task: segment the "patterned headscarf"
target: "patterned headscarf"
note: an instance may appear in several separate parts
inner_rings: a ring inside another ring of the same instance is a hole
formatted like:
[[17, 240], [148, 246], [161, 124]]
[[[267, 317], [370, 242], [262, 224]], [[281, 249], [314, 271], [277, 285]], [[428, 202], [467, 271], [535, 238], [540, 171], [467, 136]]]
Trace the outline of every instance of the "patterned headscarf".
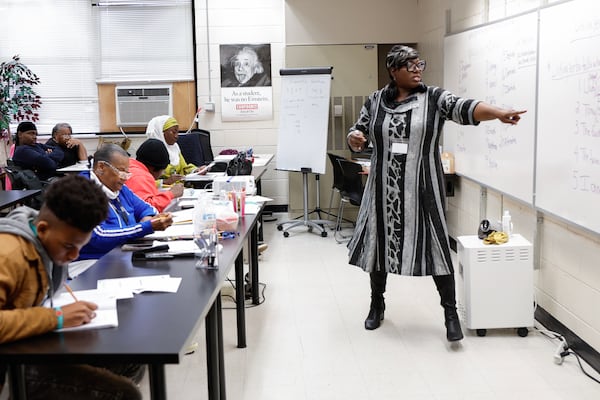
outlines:
[[[179, 165], [180, 159], [180, 149], [177, 143], [170, 145], [166, 143], [164, 136], [164, 130], [169, 129], [165, 127], [169, 120], [173, 120], [177, 125], [177, 121], [173, 118], [167, 115], [163, 115], [152, 118], [149, 122], [146, 130], [146, 134], [148, 138], [157, 139], [161, 141], [165, 146], [169, 154], [169, 163], [175, 166]], [[176, 124], [173, 124], [168, 127], [174, 126]]]
[[394, 45], [388, 53], [386, 57], [386, 68], [388, 69], [393, 68], [397, 69], [407, 64], [408, 60], [415, 59], [419, 57], [419, 53], [414, 49], [410, 47], [403, 45]]

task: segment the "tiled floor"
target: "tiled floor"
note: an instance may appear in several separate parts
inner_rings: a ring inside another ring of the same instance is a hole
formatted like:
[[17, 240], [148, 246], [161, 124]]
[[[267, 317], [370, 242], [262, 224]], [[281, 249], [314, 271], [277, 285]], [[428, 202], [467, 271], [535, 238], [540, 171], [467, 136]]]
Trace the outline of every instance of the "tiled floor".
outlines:
[[[326, 239], [297, 227], [287, 239], [275, 229], [275, 222], [265, 223], [265, 238], [270, 248], [261, 256], [260, 281], [266, 284], [264, 304], [246, 309], [248, 348], [236, 348], [235, 310], [224, 310], [224, 337], [227, 389], [227, 398], [231, 400], [376, 400], [416, 399], [421, 400], [476, 399], [480, 400], [555, 399], [600, 400], [600, 386], [581, 373], [574, 356], [567, 357], [561, 366], [554, 364], [553, 356], [558, 343], [533, 331], [525, 338], [518, 337], [514, 329], [488, 330], [487, 337], [477, 337], [473, 331], [465, 331], [465, 340], [451, 346], [445, 339], [442, 311], [432, 279], [390, 276], [388, 282], [386, 319], [376, 331], [365, 331], [363, 322], [368, 310], [369, 296], [368, 274], [347, 264], [346, 245], [336, 243], [331, 233]], [[167, 366], [168, 398], [173, 399], [207, 399], [204, 328], [198, 333], [199, 349], [180, 364]], [[147, 382], [143, 382], [144, 399], [149, 398]], [[225, 299], [223, 307], [232, 307], [233, 303]], [[599, 375], [584, 364], [595, 377]]]
[[[270, 248], [261, 256], [260, 281], [266, 284], [264, 304], [246, 310], [248, 348], [236, 348], [235, 310], [223, 311], [227, 394], [229, 400], [511, 400], [554, 399], [600, 400], [600, 386], [581, 373], [574, 356], [567, 357], [561, 366], [554, 364], [553, 356], [558, 343], [532, 330], [526, 338], [519, 337], [513, 329], [489, 330], [486, 337], [477, 337], [473, 331], [465, 331], [466, 337], [460, 344], [450, 345], [445, 339], [442, 310], [431, 278], [388, 277], [386, 320], [376, 331], [366, 331], [363, 326], [369, 303], [368, 274], [347, 264], [346, 246], [335, 242], [331, 233], [326, 239], [297, 227], [287, 239], [275, 228], [275, 222], [265, 223], [265, 238]], [[168, 398], [178, 400], [207, 399], [205, 342], [203, 326], [197, 334], [198, 349], [194, 354], [186, 356], [181, 364], [167, 366]], [[141, 386], [145, 399], [149, 399], [147, 375]], [[224, 299], [223, 307], [233, 308], [233, 302]], [[588, 371], [598, 378], [598, 374], [584, 364]], [[0, 399], [8, 398], [6, 389]]]

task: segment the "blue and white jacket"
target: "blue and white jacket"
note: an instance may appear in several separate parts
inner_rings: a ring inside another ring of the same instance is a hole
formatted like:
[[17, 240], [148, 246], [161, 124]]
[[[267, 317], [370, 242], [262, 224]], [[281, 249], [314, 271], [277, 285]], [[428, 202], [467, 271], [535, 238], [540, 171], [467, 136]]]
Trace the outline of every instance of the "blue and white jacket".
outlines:
[[[107, 219], [94, 228], [90, 241], [80, 250], [79, 260], [92, 259], [99, 259], [114, 248], [123, 244], [129, 241], [137, 239], [154, 232], [150, 220], [138, 223], [143, 217], [157, 215], [158, 211], [152, 206], [145, 202], [131, 191], [127, 186], [123, 185], [116, 200], [109, 200], [109, 213]], [[89, 171], [85, 171], [80, 174], [90, 179], [90, 175]]]

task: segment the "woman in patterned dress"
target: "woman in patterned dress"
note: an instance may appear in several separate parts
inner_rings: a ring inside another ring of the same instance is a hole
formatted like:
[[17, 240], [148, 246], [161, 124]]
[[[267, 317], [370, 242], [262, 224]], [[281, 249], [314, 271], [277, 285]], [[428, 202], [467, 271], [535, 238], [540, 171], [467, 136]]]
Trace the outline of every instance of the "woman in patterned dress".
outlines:
[[445, 200], [444, 179], [439, 150], [439, 142], [445, 120], [451, 120], [460, 124], [476, 125], [481, 121], [497, 119], [505, 123], [516, 124], [525, 111], [505, 110], [476, 100], [458, 98], [444, 89], [426, 86], [422, 83], [421, 74], [426, 65], [415, 49], [396, 44], [387, 55], [386, 64], [391, 80], [384, 88], [373, 93], [362, 107], [359, 118], [348, 134], [347, 140], [352, 152], [361, 152], [370, 141], [373, 148], [370, 169], [353, 237], [349, 243], [349, 262], [370, 273], [371, 291], [371, 305], [364, 327], [369, 330], [378, 328], [384, 317], [384, 293], [388, 273], [412, 276], [433, 276], [443, 307], [448, 341], [460, 341], [463, 337], [456, 309], [454, 270], [452, 264], [445, 215]]

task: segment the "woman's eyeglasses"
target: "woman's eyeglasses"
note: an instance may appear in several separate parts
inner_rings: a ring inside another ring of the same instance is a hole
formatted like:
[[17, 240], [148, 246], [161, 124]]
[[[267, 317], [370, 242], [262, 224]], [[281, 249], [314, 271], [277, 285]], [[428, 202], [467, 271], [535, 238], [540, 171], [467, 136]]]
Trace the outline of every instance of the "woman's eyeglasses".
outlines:
[[408, 61], [406, 65], [406, 68], [408, 72], [414, 72], [425, 71], [426, 67], [426, 61], [424, 60], [417, 61], [419, 62]]
[[98, 162], [100, 162], [108, 166], [116, 173], [117, 173], [120, 179], [127, 180], [132, 177], [132, 173], [126, 171], [122, 171], [117, 168], [108, 162], [106, 161], [101, 160]]

